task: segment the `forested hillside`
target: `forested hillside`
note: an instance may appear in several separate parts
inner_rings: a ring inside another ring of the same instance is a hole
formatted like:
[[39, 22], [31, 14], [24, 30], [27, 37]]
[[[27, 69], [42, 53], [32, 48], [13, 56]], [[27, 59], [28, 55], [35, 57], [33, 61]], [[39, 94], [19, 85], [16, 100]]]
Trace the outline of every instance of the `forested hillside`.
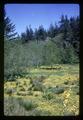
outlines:
[[56, 64], [74, 64], [79, 63], [79, 41], [80, 37], [79, 22], [79, 17], [72, 17], [69, 19], [68, 20], [67, 15], [65, 16], [62, 15], [61, 18], [60, 22], [59, 20], [59, 25], [56, 25], [50, 24], [50, 26], [48, 30], [45, 30], [43, 26], [42, 25], [37, 29], [33, 32], [33, 31], [30, 25], [26, 28], [25, 32], [20, 35], [19, 35], [16, 37], [15, 27], [9, 18], [5, 16], [4, 22], [5, 22], [4, 47], [4, 57], [5, 77], [10, 76], [21, 73], [23, 71], [28, 67], [35, 66], [33, 67], [37, 67], [43, 65], [48, 65], [52, 66]]

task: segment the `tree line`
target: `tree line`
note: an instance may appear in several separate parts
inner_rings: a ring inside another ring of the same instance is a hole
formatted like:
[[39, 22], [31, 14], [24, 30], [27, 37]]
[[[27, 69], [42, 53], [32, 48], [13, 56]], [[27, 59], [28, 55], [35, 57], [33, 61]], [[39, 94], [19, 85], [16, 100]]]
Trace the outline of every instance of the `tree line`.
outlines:
[[[79, 47], [80, 41], [79, 43], [80, 35], [80, 20], [79, 16], [75, 17], [71, 17], [68, 19], [67, 15], [63, 16], [65, 15], [62, 15], [58, 26], [55, 22], [55, 25], [51, 24], [50, 25], [48, 29], [47, 30], [42, 26], [44, 25], [40, 25], [38, 29], [37, 27], [34, 32], [33, 29], [32, 29], [30, 24], [28, 27], [27, 26], [25, 32], [21, 33], [20, 37], [18, 34], [18, 38], [23, 42], [21, 43], [28, 43], [28, 42], [36, 40], [37, 42], [37, 43], [42, 40], [43, 41], [45, 41], [47, 37], [48, 38], [53, 38], [60, 34], [62, 34], [62, 40], [59, 42], [62, 42], [63, 47], [66, 48], [68, 47], [66, 46], [72, 45], [75, 50], [76, 53], [79, 57]], [[15, 31], [15, 26], [11, 21], [8, 16], [7, 18], [5, 13], [4, 20], [4, 29], [5, 27], [4, 37], [7, 39], [15, 39], [15, 35], [17, 35], [17, 33]]]
[[6, 13], [4, 17], [4, 73], [5, 79], [13, 79], [15, 75], [16, 76], [19, 75], [23, 75], [22, 72], [23, 74], [26, 70], [27, 67], [29, 73], [29, 68], [33, 66], [34, 67], [38, 67], [42, 65], [50, 65], [52, 66], [56, 64], [74, 64], [79, 63], [79, 56], [80, 32], [80, 20], [79, 16], [75, 17], [72, 17], [68, 18], [66, 14], [66, 16], [62, 15], [58, 26], [55, 22], [55, 24], [50, 24], [49, 28], [47, 30], [42, 26], [44, 25], [40, 25], [38, 29], [37, 27], [34, 32], [32, 28], [31, 29], [31, 25], [27, 26], [25, 32], [21, 33], [21, 35], [16, 36], [17, 34], [15, 31], [15, 25], [11, 22], [10, 18], [6, 16]]

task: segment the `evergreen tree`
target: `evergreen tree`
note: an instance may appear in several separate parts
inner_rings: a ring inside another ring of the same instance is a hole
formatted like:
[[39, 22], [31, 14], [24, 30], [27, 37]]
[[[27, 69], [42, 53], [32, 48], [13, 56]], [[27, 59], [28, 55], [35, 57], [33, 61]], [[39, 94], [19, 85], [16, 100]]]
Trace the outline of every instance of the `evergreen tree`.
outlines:
[[60, 25], [60, 29], [59, 27], [60, 33], [64, 34], [63, 35], [63, 40], [62, 38], [63, 46], [65, 48], [70, 45], [70, 39], [71, 39], [69, 34], [71, 34], [68, 32], [72, 31], [70, 29], [69, 21], [67, 16], [63, 16], [62, 14], [61, 19], [61, 21], [59, 21]]
[[28, 29], [28, 27], [26, 27], [26, 32], [25, 32], [21, 34], [21, 38], [23, 41], [23, 43], [28, 42], [32, 40], [33, 40], [34, 35], [33, 37], [33, 31], [30, 25]]
[[25, 37], [26, 36], [25, 42], [28, 42], [30, 39], [30, 32], [28, 27], [26, 27]]
[[59, 29], [56, 23], [55, 22], [54, 31], [55, 36], [59, 33]]
[[33, 40], [33, 31], [30, 25], [29, 27], [29, 40]]
[[50, 26], [48, 30], [48, 37], [54, 38], [58, 33], [58, 27], [56, 23], [54, 24], [56, 25], [50, 24]]
[[37, 38], [40, 40], [45, 40], [46, 38], [46, 32], [42, 25], [40, 26], [39, 27], [37, 31]]
[[75, 18], [73, 17], [70, 18], [70, 25], [72, 32], [72, 37], [71, 42], [74, 48], [76, 53], [77, 53], [78, 56], [79, 54], [79, 48], [80, 40], [79, 42], [80, 36], [80, 20], [79, 16]]
[[10, 18], [6, 16], [6, 13], [4, 9], [4, 38], [10, 40], [15, 39], [17, 34], [15, 31], [15, 25], [11, 22]]
[[52, 38], [55, 37], [55, 29], [53, 25], [54, 24], [50, 24], [50, 26], [48, 30], [48, 36]]
[[21, 32], [21, 37], [22, 43], [25, 43], [27, 41], [26, 36], [27, 35], [23, 32], [22, 34]]
[[36, 27], [34, 34], [34, 39], [37, 40], [37, 44], [38, 42], [38, 31]]

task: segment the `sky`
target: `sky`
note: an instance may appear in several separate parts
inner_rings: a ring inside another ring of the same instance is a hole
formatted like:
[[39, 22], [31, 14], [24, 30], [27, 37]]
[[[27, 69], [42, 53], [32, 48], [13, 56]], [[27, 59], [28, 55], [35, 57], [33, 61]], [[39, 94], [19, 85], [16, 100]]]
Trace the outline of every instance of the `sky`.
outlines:
[[5, 7], [6, 12], [7, 16], [11, 19], [11, 23], [12, 21], [14, 25], [15, 23], [16, 28], [16, 32], [20, 35], [21, 33], [26, 31], [26, 26], [32, 25], [31, 26], [31, 27], [34, 31], [36, 27], [37, 29], [40, 25], [44, 25], [42, 26], [46, 29], [48, 29], [51, 23], [54, 24], [56, 22], [57, 25], [60, 20], [62, 14], [65, 15], [67, 15], [69, 19], [72, 15], [72, 17], [75, 16], [75, 17], [79, 15], [80, 13], [80, 8], [79, 4], [6, 4]]

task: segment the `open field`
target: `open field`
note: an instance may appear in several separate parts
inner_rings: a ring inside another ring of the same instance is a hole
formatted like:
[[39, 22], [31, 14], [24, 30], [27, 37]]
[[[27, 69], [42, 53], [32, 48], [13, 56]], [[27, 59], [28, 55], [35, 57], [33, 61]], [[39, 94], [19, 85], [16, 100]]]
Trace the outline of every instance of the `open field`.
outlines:
[[25, 74], [25, 76], [23, 77], [18, 77], [15, 81], [9, 82], [11, 81], [4, 82], [4, 115], [9, 116], [64, 116], [75, 115], [79, 115], [79, 66], [78, 64], [72, 65], [66, 65], [62, 64], [64, 65], [56, 65], [51, 68], [50, 66], [42, 66], [38, 68], [30, 68], [30, 72]]

